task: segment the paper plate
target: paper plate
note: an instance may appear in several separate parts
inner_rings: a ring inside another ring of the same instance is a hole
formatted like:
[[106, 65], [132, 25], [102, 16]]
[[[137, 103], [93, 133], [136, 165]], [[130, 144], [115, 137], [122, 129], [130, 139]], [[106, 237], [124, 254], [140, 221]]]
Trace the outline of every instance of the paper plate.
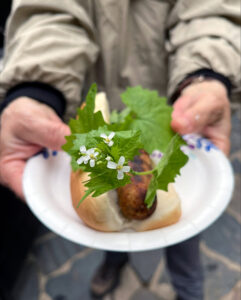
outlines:
[[184, 137], [187, 141], [189, 146], [185, 146], [183, 150], [189, 157], [189, 161], [181, 171], [181, 176], [176, 177], [175, 187], [181, 199], [182, 207], [182, 216], [179, 222], [173, 225], [160, 229], [153, 230], [145, 232], [126, 232], [106, 233], [96, 231], [88, 227], [79, 219], [72, 206], [70, 192], [70, 159], [66, 153], [62, 152], [58, 152], [46, 151], [32, 158], [27, 162], [24, 174], [23, 183], [24, 192], [27, 203], [32, 211], [40, 221], [50, 229], [63, 237], [80, 244], [93, 248], [117, 251], [138, 251], [151, 250], [168, 246], [181, 242], [201, 232], [213, 223], [223, 212], [231, 199], [234, 183], [232, 168], [229, 162], [223, 153], [219, 150], [209, 141], [197, 135], [185, 135]]

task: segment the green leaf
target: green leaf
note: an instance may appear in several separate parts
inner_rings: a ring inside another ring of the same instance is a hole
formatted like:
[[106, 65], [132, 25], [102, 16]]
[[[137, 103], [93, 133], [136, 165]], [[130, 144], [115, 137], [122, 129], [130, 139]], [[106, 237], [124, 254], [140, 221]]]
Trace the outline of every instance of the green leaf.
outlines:
[[[100, 136], [102, 132], [108, 135], [112, 132], [106, 128], [108, 126], [104, 126], [86, 133], [78, 134], [73, 134], [69, 137], [67, 137], [67, 143], [63, 146], [64, 150], [72, 156], [72, 167], [74, 170], [79, 169], [90, 173], [90, 178], [85, 185], [88, 189], [83, 197], [82, 201], [86, 196], [86, 195], [91, 193], [94, 198], [108, 191], [125, 185], [130, 182], [130, 175], [124, 172], [124, 177], [121, 181], [117, 179], [117, 170], [107, 168], [107, 162], [106, 157], [109, 155], [114, 162], [118, 163], [120, 157], [125, 156], [125, 165], [137, 155], [139, 154], [139, 149], [144, 148], [140, 140], [140, 132], [135, 130], [125, 131], [118, 131], [113, 138], [114, 143], [112, 147], [109, 147]], [[95, 148], [99, 154], [96, 161], [95, 167], [90, 167], [89, 163], [78, 165], [77, 161], [80, 156], [80, 147], [85, 145], [86, 149]]]
[[[181, 167], [187, 162], [187, 158], [179, 148], [184, 142], [180, 136], [174, 134], [170, 126], [172, 108], [166, 104], [166, 99], [159, 97], [156, 91], [149, 91], [140, 87], [128, 88], [122, 95], [122, 100], [128, 106], [121, 113], [113, 112], [111, 116], [111, 124], [105, 123], [101, 112], [94, 113], [95, 101], [97, 90], [96, 84], [92, 84], [86, 99], [86, 105], [82, 110], [78, 109], [78, 119], [74, 119], [70, 120], [69, 124], [72, 134], [66, 138], [66, 144], [62, 147], [71, 157], [71, 166], [74, 171], [81, 169], [86, 172], [90, 172], [90, 178], [85, 184], [88, 189], [83, 197], [81, 201], [90, 194], [96, 197], [108, 191], [125, 185], [130, 182], [130, 174], [125, 173], [122, 180], [117, 180], [117, 170], [108, 169], [106, 157], [110, 156], [113, 161], [117, 163], [121, 156], [125, 156], [125, 165], [137, 155], [139, 154], [139, 149], [144, 149], [149, 153], [157, 149], [164, 152], [164, 156], [153, 171], [153, 176], [147, 192], [145, 202], [149, 208], [152, 205], [157, 189], [167, 190], [168, 183], [173, 182]], [[77, 160], [81, 157], [80, 148], [84, 144], [87, 149], [94, 148], [99, 153], [94, 168], [90, 167], [89, 163], [87, 164], [78, 165]], [[100, 136], [102, 132], [108, 135], [115, 130], [115, 135], [113, 139], [114, 145], [109, 147]]]
[[129, 107], [127, 107], [124, 109], [119, 113], [115, 110], [113, 110], [110, 116], [110, 121], [111, 125], [110, 126], [111, 130], [117, 131], [126, 130], [128, 129], [128, 127], [126, 123], [126, 119], [130, 114], [131, 111]]
[[88, 191], [86, 191], [84, 195], [78, 203], [77, 208], [78, 208], [81, 203], [93, 192], [91, 189], [88, 189]]
[[[91, 172], [90, 175], [90, 180], [84, 185], [89, 188], [85, 193], [90, 193], [91, 191], [93, 197], [96, 197], [108, 191], [130, 183], [130, 175], [125, 172], [124, 177], [121, 181], [117, 179], [117, 170], [109, 169], [107, 167], [107, 160], [102, 161], [99, 165], [97, 161], [95, 169], [85, 165], [85, 171]], [[116, 132], [116, 133], [113, 139], [114, 145], [110, 148], [101, 140], [97, 145], [96, 143], [96, 148], [100, 149], [104, 149], [106, 154], [108, 151], [108, 156], [110, 156], [114, 162], [118, 163], [120, 156], [125, 156], [125, 165], [127, 165], [129, 160], [133, 159], [135, 155], [139, 154], [138, 150], [142, 148], [143, 145], [140, 142], [140, 132], [132, 131], [126, 131], [124, 132]], [[96, 141], [99, 142], [99, 137], [100, 129], [97, 136], [95, 136]], [[105, 134], [109, 135], [110, 131], [105, 130]], [[90, 138], [86, 136], [86, 140], [90, 143]], [[106, 150], [105, 147], [108, 147]]]
[[118, 181], [117, 176], [117, 171], [109, 169], [108, 169], [104, 172], [100, 173], [97, 175], [95, 175], [94, 171], [91, 175], [91, 179], [84, 185], [88, 188], [87, 193], [90, 189], [93, 197], [96, 197], [111, 190], [116, 189], [119, 187], [124, 186], [129, 183], [131, 182], [130, 179], [130, 175], [125, 174], [123, 179]]
[[[111, 148], [105, 143], [103, 142], [103, 138], [100, 137], [101, 133], [105, 133], [107, 136], [111, 133], [106, 126], [98, 128], [98, 130], [93, 130], [87, 133], [81, 134], [74, 134], [73, 137], [75, 138], [71, 138], [71, 143], [72, 143], [70, 148], [66, 149], [69, 154], [73, 156], [76, 160], [80, 157], [79, 150], [81, 146], [85, 145], [87, 149], [93, 148], [97, 148], [107, 155], [112, 156], [113, 160], [117, 162], [120, 156], [124, 156], [128, 161], [133, 159], [134, 156], [139, 154], [138, 150], [144, 147], [140, 140], [140, 132], [135, 130], [126, 131], [122, 131], [116, 132], [114, 138], [113, 137], [114, 144]], [[82, 169], [87, 167], [80, 165]], [[91, 167], [88, 171], [92, 171]]]
[[90, 131], [91, 130], [97, 129], [101, 126], [103, 126], [106, 124], [100, 111], [94, 113], [95, 105], [95, 99], [97, 92], [97, 86], [94, 82], [94, 84], [92, 84], [88, 92], [86, 99], [86, 104], [84, 108], [83, 109], [79, 109], [77, 110], [77, 114], [78, 118], [76, 119], [71, 119], [69, 123], [69, 126], [71, 130], [72, 134], [77, 133], [85, 133]]
[[79, 167], [74, 156], [74, 153], [72, 149], [73, 149], [74, 143], [75, 137], [76, 139], [75, 135], [71, 135], [69, 136], [65, 136], [65, 138], [67, 142], [62, 147], [62, 149], [70, 155], [71, 159], [71, 166], [73, 171], [75, 171], [79, 169]]
[[141, 135], [140, 131], [132, 130], [128, 130], [130, 131], [120, 131], [116, 132], [116, 137], [115, 135], [116, 140], [115, 144], [111, 147], [111, 156], [112, 154], [114, 158], [117, 155], [114, 153], [118, 153], [118, 160], [120, 156], [124, 156], [128, 161], [133, 159], [135, 155], [139, 155], [139, 149], [143, 149], [143, 145], [140, 140], [140, 135]]
[[171, 119], [172, 107], [166, 104], [166, 98], [160, 97], [156, 91], [151, 91], [143, 88], [139, 86], [128, 88], [121, 96], [122, 100], [127, 106], [131, 111], [128, 115], [125, 115], [125, 118], [119, 126], [122, 126], [122, 130], [127, 129], [133, 129], [141, 131], [141, 139], [145, 149], [148, 153], [152, 153], [154, 150], [158, 149], [164, 153], [171, 139], [175, 134], [170, 126]]
[[168, 145], [167, 149], [162, 158], [157, 165], [154, 172], [153, 171], [153, 176], [149, 185], [145, 200], [148, 208], [152, 206], [156, 193], [157, 189], [163, 190], [167, 192], [168, 184], [175, 181], [175, 177], [180, 174], [180, 169], [186, 164], [188, 160], [188, 156], [183, 153], [180, 148], [183, 145], [185, 145], [185, 142], [177, 133], [172, 139]]

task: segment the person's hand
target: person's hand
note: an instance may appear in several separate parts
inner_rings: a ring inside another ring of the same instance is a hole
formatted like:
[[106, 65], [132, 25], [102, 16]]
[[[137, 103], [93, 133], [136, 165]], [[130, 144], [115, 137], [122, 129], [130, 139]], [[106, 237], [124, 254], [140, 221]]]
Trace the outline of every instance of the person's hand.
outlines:
[[13, 190], [19, 197], [23, 199], [22, 178], [26, 160], [38, 152], [44, 147], [47, 147], [54, 150], [59, 150], [65, 142], [64, 136], [69, 135], [70, 134], [68, 126], [62, 122], [53, 109], [32, 99], [26, 97], [22, 97], [15, 100], [4, 109], [1, 117], [0, 140], [0, 182]]
[[181, 135], [189, 133], [199, 133], [208, 138], [220, 149], [227, 155], [228, 155], [230, 148], [230, 133], [231, 129], [230, 112], [230, 106], [225, 86], [220, 82], [216, 80], [212, 80], [208, 81], [204, 81], [200, 83], [195, 83], [190, 85], [183, 90], [181, 96], [176, 101], [173, 106], [172, 120], [171, 125], [174, 131], [180, 133]]

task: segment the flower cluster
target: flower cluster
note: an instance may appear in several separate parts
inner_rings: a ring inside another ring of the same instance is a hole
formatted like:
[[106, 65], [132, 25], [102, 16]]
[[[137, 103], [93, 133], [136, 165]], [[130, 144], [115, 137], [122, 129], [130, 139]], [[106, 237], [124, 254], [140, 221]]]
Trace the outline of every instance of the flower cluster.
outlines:
[[[82, 155], [78, 158], [77, 162], [79, 165], [83, 163], [85, 164], [89, 163], [92, 168], [95, 166], [97, 159], [101, 159], [100, 157], [100, 153], [98, 152], [102, 152], [99, 149], [93, 148], [87, 150], [85, 145], [84, 147], [84, 145], [80, 147], [79, 154]], [[115, 163], [110, 155], [105, 156], [105, 158], [107, 162], [107, 168], [112, 169], [116, 169], [117, 171], [117, 179], [121, 181], [124, 177], [124, 173], [129, 172], [130, 172], [130, 167], [128, 166], [124, 166], [125, 161], [125, 157], [121, 156], [118, 161], [118, 163]], [[112, 132], [111, 132], [108, 137], [107, 135], [103, 133], [99, 136], [105, 140], [103, 140], [109, 147], [113, 146], [114, 142], [113, 140], [112, 140], [116, 133]]]
[[85, 146], [81, 146], [80, 149], [80, 154], [82, 155], [77, 161], [77, 162], [79, 165], [83, 163], [83, 161], [85, 165], [86, 164], [89, 162], [90, 162], [90, 166], [93, 167], [95, 166], [95, 162], [99, 153], [94, 151], [96, 150], [93, 148], [92, 148], [88, 150], [87, 151]]

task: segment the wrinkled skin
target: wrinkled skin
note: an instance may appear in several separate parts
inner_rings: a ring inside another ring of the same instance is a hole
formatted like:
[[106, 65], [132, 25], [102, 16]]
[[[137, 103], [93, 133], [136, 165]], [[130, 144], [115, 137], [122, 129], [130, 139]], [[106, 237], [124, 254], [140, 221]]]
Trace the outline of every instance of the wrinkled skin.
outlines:
[[[26, 97], [22, 97], [17, 99], [7, 106], [2, 113], [1, 118], [0, 141], [0, 182], [5, 185], [11, 188], [23, 200], [22, 179], [23, 171], [25, 166], [26, 160], [45, 147], [58, 151], [65, 142], [64, 136], [69, 135], [70, 133], [68, 126], [64, 124], [56, 114], [53, 109], [32, 99]], [[182, 134], [197, 132], [207, 137], [228, 156], [230, 145], [229, 139], [231, 127], [230, 122], [230, 108], [226, 90], [224, 85], [215, 80], [192, 84], [184, 89], [180, 97], [174, 104], [173, 119], [171, 125], [174, 130]], [[201, 116], [198, 120], [194, 119], [197, 115]]]
[[69, 135], [70, 133], [68, 126], [64, 124], [54, 111], [53, 109], [46, 105], [32, 99], [22, 97], [9, 104], [4, 110], [1, 116], [0, 147], [0, 182], [10, 188], [22, 199], [24, 199], [22, 187], [22, 178], [26, 160], [38, 152], [44, 147], [47, 147], [54, 150], [60, 150], [65, 141], [64, 136]]
[[206, 81], [190, 85], [182, 91], [180, 98], [173, 105], [172, 121], [171, 125], [173, 130], [181, 134], [194, 133], [199, 133], [209, 139], [228, 156], [230, 148], [230, 134], [231, 130], [230, 111], [230, 106], [225, 86], [221, 82], [214, 80]]

